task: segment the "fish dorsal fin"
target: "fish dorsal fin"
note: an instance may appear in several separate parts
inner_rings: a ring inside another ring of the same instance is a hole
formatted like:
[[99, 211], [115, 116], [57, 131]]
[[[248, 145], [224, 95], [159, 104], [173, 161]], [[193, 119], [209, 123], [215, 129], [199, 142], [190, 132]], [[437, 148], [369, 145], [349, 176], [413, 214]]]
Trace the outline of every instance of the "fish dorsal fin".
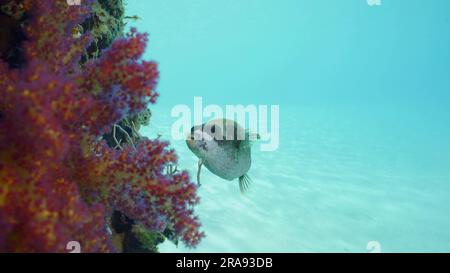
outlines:
[[248, 190], [250, 183], [251, 185], [251, 180], [249, 176], [246, 174], [245, 174], [239, 177], [239, 187], [242, 194], [244, 194]]

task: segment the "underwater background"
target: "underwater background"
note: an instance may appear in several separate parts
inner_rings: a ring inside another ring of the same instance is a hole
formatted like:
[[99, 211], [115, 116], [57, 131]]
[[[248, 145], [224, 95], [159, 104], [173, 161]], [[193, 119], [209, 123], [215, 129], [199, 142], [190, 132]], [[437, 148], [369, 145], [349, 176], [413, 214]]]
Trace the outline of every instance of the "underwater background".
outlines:
[[[170, 116], [171, 109], [180, 103], [193, 107], [193, 96], [202, 96], [204, 104], [280, 105], [280, 147], [275, 152], [260, 152], [257, 144], [252, 152], [252, 167], [249, 174], [253, 181], [249, 193], [240, 194], [237, 181], [225, 181], [203, 168], [202, 185], [198, 192], [201, 201], [196, 210], [206, 236], [194, 250], [167, 241], [158, 247], [161, 252], [369, 252], [368, 243], [376, 240], [382, 252], [450, 252], [450, 246], [450, 93], [450, 1], [383, 0], [379, 6], [369, 6], [366, 0], [331, 1], [327, 0], [220, 0], [148, 0], [127, 2], [126, 15], [142, 18], [133, 23], [141, 31], [150, 32], [150, 41], [145, 58], [157, 61], [161, 74], [158, 90], [161, 96], [157, 104], [152, 107], [152, 123], [141, 132], [152, 137], [161, 134], [164, 139], [170, 139], [170, 129], [176, 119]], [[179, 156], [179, 165], [195, 177], [198, 160], [188, 149], [184, 141], [171, 141]]]

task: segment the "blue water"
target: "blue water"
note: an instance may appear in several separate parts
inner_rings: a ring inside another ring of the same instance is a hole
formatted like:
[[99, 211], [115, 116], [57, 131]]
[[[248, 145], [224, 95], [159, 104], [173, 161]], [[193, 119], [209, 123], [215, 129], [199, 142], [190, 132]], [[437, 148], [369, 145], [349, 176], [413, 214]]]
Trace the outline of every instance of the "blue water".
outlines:
[[245, 195], [240, 194], [237, 182], [224, 181], [204, 169], [202, 173], [203, 186], [198, 191], [202, 201], [196, 210], [207, 236], [196, 249], [189, 249], [166, 242], [159, 247], [162, 252], [368, 252], [367, 243], [377, 241], [383, 252], [450, 252], [450, 246], [450, 107], [450, 35], [450, 2], [443, 0], [422, 1], [416, 0], [382, 1], [381, 7], [368, 6], [365, 0], [337, 1], [315, 0], [227, 0], [221, 1], [199, 0], [151, 0], [147, 1], [129, 1], [126, 15], [139, 15], [142, 20], [128, 23], [150, 33], [150, 44], [145, 58], [158, 61], [161, 73], [158, 90], [161, 94], [158, 103], [152, 107], [154, 114], [151, 125], [143, 129], [143, 134], [153, 137], [159, 134], [170, 141], [180, 157], [180, 167], [189, 170], [194, 178], [198, 161], [182, 141], [171, 140], [170, 128], [176, 119], [170, 116], [171, 109], [178, 104], [193, 106], [193, 96], [202, 96], [205, 104], [249, 104], [280, 105], [280, 147], [275, 152], [260, 152], [256, 143], [253, 149], [253, 163], [249, 174], [253, 181], [250, 191]]

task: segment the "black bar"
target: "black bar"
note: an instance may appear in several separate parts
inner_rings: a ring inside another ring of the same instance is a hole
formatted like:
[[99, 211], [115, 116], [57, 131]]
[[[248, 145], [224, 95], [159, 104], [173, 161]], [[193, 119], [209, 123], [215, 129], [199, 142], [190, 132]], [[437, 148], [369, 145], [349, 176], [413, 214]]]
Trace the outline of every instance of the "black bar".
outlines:
[[436, 266], [440, 264], [445, 267], [450, 258], [450, 254], [324, 254], [270, 254], [266, 253], [256, 254], [226, 254], [218, 253], [216, 254], [0, 254], [0, 261], [4, 267], [9, 264], [17, 271], [22, 266], [31, 266], [34, 270], [38, 268], [45, 269], [53, 268], [62, 271], [66, 269], [76, 270], [80, 272], [93, 271], [97, 266], [101, 273], [110, 268], [118, 272], [163, 272], [159, 269], [169, 272], [288, 272], [321, 272], [325, 270], [354, 270], [360, 272], [364, 272], [370, 269], [383, 272], [397, 266], [402, 269], [415, 269], [420, 266]]

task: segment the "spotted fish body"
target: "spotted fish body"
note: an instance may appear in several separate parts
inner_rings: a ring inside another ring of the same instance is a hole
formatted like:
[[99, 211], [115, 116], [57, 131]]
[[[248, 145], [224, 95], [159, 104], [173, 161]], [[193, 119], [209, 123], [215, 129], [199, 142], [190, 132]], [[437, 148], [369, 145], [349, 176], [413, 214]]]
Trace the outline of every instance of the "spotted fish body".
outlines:
[[215, 119], [203, 125], [195, 126], [191, 129], [191, 133], [186, 141], [189, 148], [200, 160], [199, 164], [198, 181], [199, 183], [199, 175], [201, 166], [203, 165], [214, 174], [226, 180], [232, 181], [239, 178], [239, 185], [242, 193], [247, 189], [250, 181], [247, 174], [251, 166], [251, 151], [250, 136], [237, 122], [226, 119]]

